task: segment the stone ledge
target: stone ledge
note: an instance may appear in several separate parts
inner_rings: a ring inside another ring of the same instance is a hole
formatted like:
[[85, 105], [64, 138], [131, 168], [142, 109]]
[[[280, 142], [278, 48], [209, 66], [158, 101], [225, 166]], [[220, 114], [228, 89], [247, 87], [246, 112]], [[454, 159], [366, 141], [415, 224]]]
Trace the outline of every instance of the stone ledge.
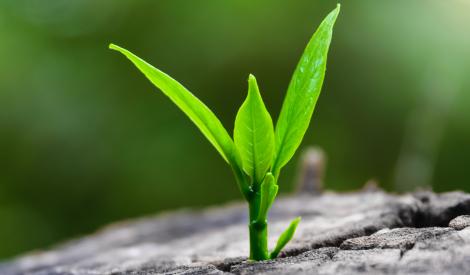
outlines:
[[328, 193], [317, 196], [299, 196], [283, 198], [277, 200], [271, 212], [269, 227], [271, 248], [281, 232], [293, 217], [301, 215], [303, 218], [295, 237], [278, 259], [254, 263], [247, 262], [248, 249], [246, 209], [244, 204], [235, 204], [197, 211], [183, 210], [121, 223], [110, 226], [92, 235], [60, 245], [48, 251], [32, 253], [0, 264], [0, 274], [10, 275], [23, 274], [39, 275], [50, 274], [228, 274], [393, 274], [470, 274], [470, 230], [468, 218], [458, 216], [470, 214], [470, 195], [459, 192], [439, 194], [423, 192], [399, 196], [378, 191], [342, 194]]

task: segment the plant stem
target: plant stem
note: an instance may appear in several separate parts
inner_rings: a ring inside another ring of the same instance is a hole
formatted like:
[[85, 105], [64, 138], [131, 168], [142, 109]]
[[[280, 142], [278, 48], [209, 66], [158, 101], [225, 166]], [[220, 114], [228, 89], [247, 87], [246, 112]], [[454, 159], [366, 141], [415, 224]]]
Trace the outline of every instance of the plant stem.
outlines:
[[253, 196], [249, 202], [249, 225], [250, 247], [250, 259], [256, 261], [265, 260], [269, 259], [268, 246], [268, 239], [267, 220], [257, 221], [259, 213], [261, 197], [259, 192], [255, 192], [257, 193], [253, 193]]

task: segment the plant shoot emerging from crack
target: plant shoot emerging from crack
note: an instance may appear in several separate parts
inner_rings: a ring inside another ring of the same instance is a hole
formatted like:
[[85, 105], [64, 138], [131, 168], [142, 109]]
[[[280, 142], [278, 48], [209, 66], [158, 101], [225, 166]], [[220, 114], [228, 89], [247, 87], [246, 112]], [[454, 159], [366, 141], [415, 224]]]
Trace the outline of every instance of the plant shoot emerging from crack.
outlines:
[[288, 227], [280, 236], [274, 249], [269, 253], [268, 246], [268, 240], [267, 219], [269, 210], [278, 192], [278, 186], [277, 181], [281, 170], [288, 162], [298, 148], [307, 129], [321, 89], [325, 73], [328, 49], [331, 41], [333, 26], [340, 9], [339, 3], [337, 8], [328, 15], [320, 25], [309, 42], [296, 68], [291, 80], [275, 127], [262, 99], [255, 76], [250, 75], [248, 79], [248, 94], [237, 114], [235, 121], [234, 134], [232, 139], [215, 114], [202, 102], [177, 81], [124, 48], [111, 44], [110, 48], [120, 52], [124, 55], [157, 87], [187, 115], [231, 167], [240, 190], [249, 205], [250, 260], [264, 260], [276, 258], [285, 245], [291, 240], [300, 221], [300, 217], [295, 218]]

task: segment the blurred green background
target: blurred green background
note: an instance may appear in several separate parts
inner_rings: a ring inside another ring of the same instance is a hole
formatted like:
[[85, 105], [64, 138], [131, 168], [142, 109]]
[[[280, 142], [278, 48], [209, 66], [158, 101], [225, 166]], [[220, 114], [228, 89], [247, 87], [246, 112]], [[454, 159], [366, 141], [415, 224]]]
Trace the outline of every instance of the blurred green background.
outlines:
[[[210, 145], [182, 113], [160, 93], [123, 57], [107, 49], [110, 42], [126, 47], [179, 80], [213, 109], [228, 129], [232, 129], [236, 112], [246, 94], [248, 73], [256, 74], [267, 105], [276, 119], [291, 74], [306, 43], [324, 16], [335, 7], [336, 1], [179, 0], [166, 1], [146, 0], [53, 0], [49, 1], [1, 0], [0, 5], [0, 258], [8, 258], [28, 250], [43, 248], [59, 241], [89, 233], [110, 222], [181, 207], [197, 207], [241, 199], [230, 170]], [[367, 179], [374, 178], [387, 190], [405, 191], [430, 184], [437, 191], [460, 189], [470, 191], [466, 170], [470, 160], [470, 31], [470, 0], [402, 0], [396, 1], [359, 0], [344, 2], [335, 30], [324, 88], [303, 146], [314, 144], [322, 147], [328, 154], [327, 188], [342, 191], [360, 188]], [[292, 191], [298, 154], [284, 170], [280, 184], [282, 193]]]

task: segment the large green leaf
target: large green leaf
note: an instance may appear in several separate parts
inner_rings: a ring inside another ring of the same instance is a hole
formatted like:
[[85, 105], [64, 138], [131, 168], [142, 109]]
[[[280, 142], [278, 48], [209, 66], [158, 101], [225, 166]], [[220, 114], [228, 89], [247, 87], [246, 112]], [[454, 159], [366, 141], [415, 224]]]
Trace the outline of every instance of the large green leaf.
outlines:
[[200, 130], [204, 135], [217, 150], [220, 154], [232, 167], [237, 178], [238, 183], [244, 195], [246, 196], [249, 188], [243, 172], [241, 159], [235, 146], [230, 136], [214, 113], [202, 102], [178, 82], [163, 72], [154, 67], [129, 51], [114, 44], [110, 44], [109, 48], [120, 52], [128, 58], [143, 74], [186, 114]]
[[325, 73], [328, 51], [332, 36], [333, 26], [340, 10], [340, 4], [326, 17], [318, 28], [309, 42], [296, 68], [288, 88], [276, 126], [275, 139], [275, 154], [273, 166], [273, 174], [277, 177], [281, 169], [292, 157], [299, 146], [308, 127], [316, 103], [320, 93]]
[[241, 155], [244, 171], [253, 178], [255, 185], [260, 184], [272, 163], [274, 150], [274, 133], [272, 120], [262, 100], [256, 80], [254, 76], [250, 75], [248, 80], [249, 85], [247, 98], [241, 106], [238, 112], [235, 120], [234, 137], [234, 141], [237, 148]]
[[182, 85], [178, 82], [166, 74], [129, 51], [114, 44], [110, 44], [110, 49], [117, 50], [123, 54], [157, 87], [177, 105], [194, 123], [219, 152], [227, 162], [229, 157], [234, 153], [233, 143], [229, 135], [219, 120], [209, 108]]

